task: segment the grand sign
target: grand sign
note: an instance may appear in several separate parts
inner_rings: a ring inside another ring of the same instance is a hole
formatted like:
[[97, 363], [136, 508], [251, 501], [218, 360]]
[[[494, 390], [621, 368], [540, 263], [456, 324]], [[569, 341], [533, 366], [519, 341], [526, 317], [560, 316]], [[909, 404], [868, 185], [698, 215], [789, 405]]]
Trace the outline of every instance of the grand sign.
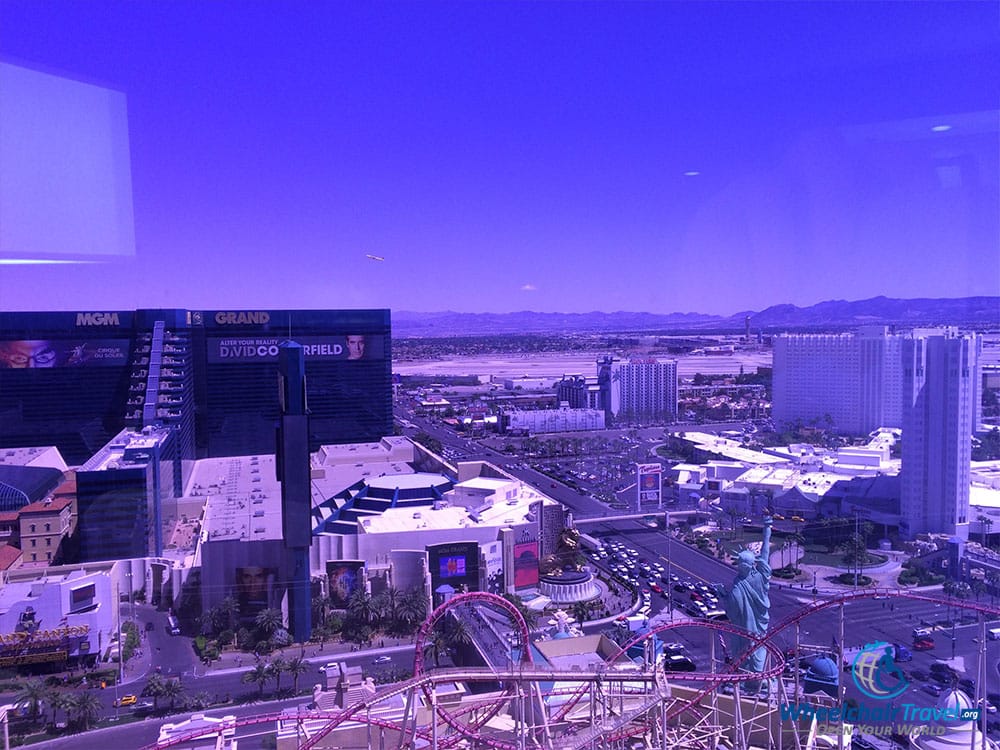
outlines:
[[216, 324], [221, 325], [245, 325], [249, 324], [258, 325], [266, 325], [270, 320], [270, 314], [265, 311], [247, 312], [230, 312], [218, 311], [214, 317]]

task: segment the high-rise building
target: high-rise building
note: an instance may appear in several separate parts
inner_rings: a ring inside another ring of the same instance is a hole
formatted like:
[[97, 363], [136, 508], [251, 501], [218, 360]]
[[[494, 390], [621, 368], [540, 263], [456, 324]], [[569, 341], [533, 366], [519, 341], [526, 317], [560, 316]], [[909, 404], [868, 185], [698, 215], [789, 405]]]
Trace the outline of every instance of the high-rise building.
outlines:
[[902, 344], [903, 361], [902, 376], [904, 393], [901, 483], [901, 533], [910, 537], [920, 533], [951, 533], [966, 538], [968, 529], [971, 445], [978, 389], [981, 337], [977, 335], [959, 335], [955, 329], [915, 330]]
[[602, 403], [609, 418], [619, 420], [672, 421], [677, 416], [677, 362], [672, 360], [666, 361], [651, 359], [636, 359], [625, 362], [608, 357], [598, 361], [598, 382], [602, 390]]
[[812, 424], [850, 434], [865, 434], [879, 427], [900, 427], [902, 422], [901, 336], [890, 333], [885, 326], [868, 326], [854, 333], [836, 334], [800, 334], [779, 336], [774, 339], [773, 416], [778, 424]]
[[162, 555], [165, 544], [163, 530], [165, 515], [176, 515], [171, 506], [182, 493], [180, 460], [175, 443], [176, 432], [165, 426], [158, 428], [146, 428], [139, 434], [125, 429], [76, 471], [78, 519], [79, 561], [86, 562]]
[[377, 440], [392, 432], [390, 321], [388, 310], [191, 311], [175, 309], [99, 312], [0, 313], [0, 448], [55, 445], [72, 466], [86, 461], [123, 429], [171, 426], [181, 458], [272, 453], [278, 416], [278, 345], [290, 337], [304, 345], [310, 420], [310, 448], [315, 451], [320, 445]]

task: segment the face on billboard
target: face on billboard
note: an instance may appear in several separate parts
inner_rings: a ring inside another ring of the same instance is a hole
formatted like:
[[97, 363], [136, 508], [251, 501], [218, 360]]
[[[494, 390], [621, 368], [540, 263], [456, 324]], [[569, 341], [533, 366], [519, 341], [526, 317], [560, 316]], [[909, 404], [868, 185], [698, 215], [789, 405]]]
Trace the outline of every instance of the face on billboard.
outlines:
[[112, 366], [125, 364], [128, 357], [128, 341], [110, 339], [79, 342], [35, 340], [5, 341], [0, 342], [0, 368], [11, 369], [27, 369], [86, 366], [97, 365]]
[[0, 366], [10, 369], [52, 368], [60, 364], [60, 356], [52, 341], [24, 340], [0, 342]]
[[365, 355], [366, 345], [366, 337], [363, 335], [347, 335], [345, 347], [347, 352], [347, 360], [356, 360], [363, 359]]
[[269, 607], [270, 593], [276, 573], [275, 569], [256, 566], [237, 567], [235, 576], [237, 598], [241, 608], [241, 616], [245, 616]]

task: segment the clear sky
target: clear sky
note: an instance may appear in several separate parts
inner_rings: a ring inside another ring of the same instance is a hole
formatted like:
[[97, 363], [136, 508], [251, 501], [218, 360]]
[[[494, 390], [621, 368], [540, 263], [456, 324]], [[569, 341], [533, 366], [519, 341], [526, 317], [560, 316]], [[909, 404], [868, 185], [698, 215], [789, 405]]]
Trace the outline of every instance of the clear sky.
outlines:
[[0, 309], [375, 307], [423, 311], [692, 311], [728, 314], [784, 302], [805, 305], [829, 299], [1000, 294], [998, 107], [1000, 99], [1000, 6], [993, 2], [557, 3], [201, 2], [63, 2], [4, 0], [0, 5], [0, 60], [124, 91], [127, 100], [136, 254], [130, 261], [90, 266], [0, 266]]

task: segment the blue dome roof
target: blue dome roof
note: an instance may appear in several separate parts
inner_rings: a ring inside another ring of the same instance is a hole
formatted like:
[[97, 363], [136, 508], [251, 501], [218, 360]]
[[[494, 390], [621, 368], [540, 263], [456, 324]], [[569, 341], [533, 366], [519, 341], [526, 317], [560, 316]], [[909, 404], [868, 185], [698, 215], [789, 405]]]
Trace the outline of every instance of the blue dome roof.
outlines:
[[826, 656], [819, 656], [813, 660], [807, 671], [807, 677], [811, 677], [821, 679], [832, 679], [838, 677], [838, 671], [835, 662]]

